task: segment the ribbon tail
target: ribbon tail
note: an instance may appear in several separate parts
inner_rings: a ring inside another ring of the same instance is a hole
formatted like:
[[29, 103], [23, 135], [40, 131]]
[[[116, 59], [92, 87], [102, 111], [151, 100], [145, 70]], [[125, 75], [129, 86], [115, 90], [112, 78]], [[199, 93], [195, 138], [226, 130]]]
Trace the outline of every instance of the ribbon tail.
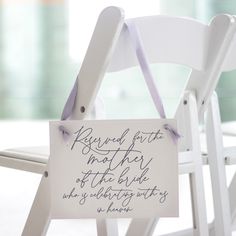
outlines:
[[62, 125], [61, 125], [58, 127], [60, 132], [62, 133], [63, 139], [66, 143], [69, 139], [71, 135], [70, 131], [69, 131]]
[[67, 100], [65, 105], [61, 116], [61, 120], [65, 120], [69, 118], [71, 116], [74, 109], [76, 99], [78, 88], [78, 78], [75, 83]]
[[164, 127], [167, 131], [168, 130], [171, 137], [174, 143], [177, 144], [179, 138], [181, 138], [181, 136], [177, 131], [177, 130], [173, 128], [173, 127], [168, 124], [165, 124]]

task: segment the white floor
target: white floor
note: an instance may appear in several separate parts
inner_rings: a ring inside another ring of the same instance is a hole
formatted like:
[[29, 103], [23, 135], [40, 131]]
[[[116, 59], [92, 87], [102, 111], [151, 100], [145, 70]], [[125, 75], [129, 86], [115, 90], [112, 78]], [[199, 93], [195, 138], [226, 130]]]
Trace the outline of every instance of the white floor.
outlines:
[[[40, 180], [40, 175], [6, 168], [0, 167], [0, 236], [17, 236], [21, 234], [23, 228]], [[1, 122], [0, 127], [1, 133], [0, 138], [1, 148], [18, 146], [46, 144], [48, 143], [48, 124], [45, 122], [23, 122], [19, 125], [14, 122]], [[185, 175], [180, 177], [180, 217], [178, 218], [161, 219], [155, 232], [154, 235], [157, 235], [191, 227], [192, 223], [191, 207], [190, 203], [189, 184], [188, 177]], [[92, 236], [96, 235], [96, 229], [95, 220], [55, 220], [51, 222], [47, 236], [73, 236], [77, 235], [84, 236]], [[204, 175], [206, 194], [208, 218], [209, 223], [213, 218], [213, 211], [210, 184], [210, 179], [208, 167], [204, 167]], [[119, 230], [120, 236], [124, 235], [130, 220], [124, 219], [119, 221]], [[227, 167], [228, 179], [230, 179], [235, 171], [235, 167]]]

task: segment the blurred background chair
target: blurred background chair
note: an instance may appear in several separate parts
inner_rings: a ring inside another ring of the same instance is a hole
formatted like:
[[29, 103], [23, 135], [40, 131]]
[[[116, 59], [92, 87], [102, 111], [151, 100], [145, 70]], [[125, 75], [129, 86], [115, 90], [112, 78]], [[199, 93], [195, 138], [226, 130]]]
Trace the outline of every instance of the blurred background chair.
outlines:
[[[202, 116], [210, 100], [212, 94], [215, 88], [223, 67], [224, 60], [235, 32], [235, 23], [233, 17], [227, 16], [217, 16], [209, 26], [208, 45], [205, 44], [204, 50], [205, 54], [202, 71], [193, 69], [186, 87], [186, 91], [194, 91], [194, 95], [196, 100], [196, 106], [197, 110], [196, 115], [200, 117]], [[152, 219], [154, 220], [133, 220], [128, 230], [128, 235], [151, 235], [158, 220]], [[181, 104], [177, 110], [176, 117], [182, 125], [180, 133], [184, 128], [182, 127], [194, 127], [193, 123], [186, 122], [186, 118], [182, 118], [187, 114], [181, 108]], [[202, 231], [198, 224], [196, 214], [195, 216], [192, 230], [190, 230], [190, 234], [203, 235], [207, 235], [208, 233]], [[192, 135], [184, 132], [184, 136], [187, 140], [196, 141], [193, 137], [199, 136], [196, 130], [191, 130]], [[224, 31], [223, 38], [219, 38], [215, 35], [220, 29]], [[199, 192], [195, 192], [196, 190], [192, 189], [193, 205], [194, 203], [194, 199]], [[185, 36], [190, 44], [191, 38], [187, 36], [186, 35], [191, 31], [189, 28]], [[193, 187], [196, 183], [193, 182], [192, 176], [190, 173], [191, 186]], [[190, 154], [195, 155], [191, 152], [194, 148], [186, 148], [185, 151], [190, 151]], [[200, 209], [199, 206], [192, 206], [195, 212]], [[145, 26], [144, 34], [143, 37], [145, 37], [148, 26]], [[184, 103], [188, 104], [188, 100], [182, 99]], [[181, 48], [181, 52], [188, 49]], [[157, 55], [162, 50], [158, 49]], [[183, 33], [182, 31], [178, 30], [179, 34]], [[226, 230], [231, 231], [230, 226]], [[139, 23], [142, 27], [145, 24]], [[171, 36], [178, 41], [175, 36]], [[150, 43], [148, 40], [148, 44], [150, 47]], [[118, 51], [122, 51], [120, 47]], [[156, 37], [156, 42], [159, 42]], [[184, 62], [189, 66], [189, 63]], [[192, 108], [195, 105], [191, 104]], [[228, 28], [226, 25], [228, 21]], [[187, 45], [186, 41], [184, 45]], [[216, 182], [216, 179], [212, 180]]]
[[[235, 133], [236, 125], [235, 121], [233, 122], [223, 123], [221, 118], [220, 109], [217, 92], [214, 92], [210, 100], [209, 106], [207, 107], [205, 117], [205, 122], [206, 148], [203, 143], [203, 163], [209, 165], [212, 187], [212, 192], [214, 208], [214, 220], [209, 225], [209, 229], [210, 235], [226, 235], [224, 236], [232, 235], [232, 231], [235, 231], [236, 227], [236, 175], [235, 173], [231, 179], [227, 179], [227, 167], [236, 164], [236, 138]], [[236, 59], [236, 37], [235, 34], [230, 46], [230, 47], [223, 63], [222, 72], [232, 71], [236, 69], [235, 61]], [[191, 235], [191, 230], [186, 230], [179, 234], [186, 235]], [[236, 108], [232, 105], [232, 113]], [[227, 78], [223, 79], [227, 81]]]
[[[214, 93], [206, 113], [206, 126], [207, 154], [210, 170], [213, 193], [214, 211], [215, 215], [214, 220], [211, 225], [211, 235], [231, 235], [231, 231], [236, 229], [236, 172], [230, 182], [229, 188], [227, 187], [226, 166], [232, 165], [236, 165], [236, 138], [234, 132], [236, 125], [235, 121], [227, 124], [222, 124], [221, 119], [219, 102], [218, 101], [218, 97], [216, 93]], [[230, 71], [236, 69], [236, 36], [235, 34], [229, 50], [229, 51], [225, 59], [223, 67], [223, 71]], [[236, 108], [232, 105], [232, 112], [234, 112]], [[224, 131], [228, 125], [228, 129], [226, 133], [224, 132]], [[228, 130], [230, 126], [232, 130]]]

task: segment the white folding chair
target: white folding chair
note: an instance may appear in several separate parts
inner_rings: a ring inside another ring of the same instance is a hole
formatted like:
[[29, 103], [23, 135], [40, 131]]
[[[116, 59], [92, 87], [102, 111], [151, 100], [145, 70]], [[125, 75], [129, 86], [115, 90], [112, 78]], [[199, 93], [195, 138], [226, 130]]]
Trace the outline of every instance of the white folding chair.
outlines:
[[[221, 15], [214, 18], [208, 26], [193, 20], [175, 17], [157, 16], [137, 18], [133, 19], [140, 33], [148, 57], [151, 63], [175, 63], [190, 67], [192, 71], [176, 112], [176, 117], [178, 122], [179, 132], [183, 137], [179, 144], [179, 174], [189, 174], [191, 186], [193, 219], [193, 234], [208, 236], [208, 229], [204, 196], [200, 142], [198, 117], [202, 114], [217, 83], [222, 67], [223, 61], [233, 36], [235, 26], [233, 17], [226, 15]], [[122, 70], [137, 65], [137, 61], [124, 20], [124, 15], [121, 9], [114, 7], [109, 7], [102, 12], [99, 18], [78, 76], [79, 80], [78, 94], [72, 119], [84, 119], [90, 110], [95, 98], [104, 74], [108, 67], [110, 72]], [[22, 235], [45, 235], [50, 221], [49, 176], [47, 164], [42, 164], [38, 171], [44, 173]], [[154, 229], [158, 219], [133, 219], [126, 235], [144, 236], [151, 235]], [[29, 165], [35, 166], [31, 158], [29, 163], [27, 155], [20, 159], [26, 161], [29, 166], [24, 167], [24, 163], [18, 166], [19, 156], [8, 151], [1, 154], [1, 159], [5, 160], [3, 164], [10, 167], [34, 171]], [[99, 220], [97, 224], [98, 235], [118, 235], [117, 227], [114, 220]]]
[[[236, 174], [234, 174], [229, 187], [227, 187], [226, 170], [226, 166], [232, 165], [236, 164], [236, 136], [228, 136], [223, 133], [217, 93], [216, 95], [215, 91], [211, 97], [209, 105], [206, 110], [205, 129], [207, 148], [207, 152], [203, 151], [203, 159], [204, 164], [209, 164], [209, 166], [211, 177], [214, 212], [214, 220], [209, 225], [209, 229], [210, 235], [219, 236], [223, 235], [226, 236], [232, 235], [232, 230], [235, 232], [236, 228]], [[222, 71], [230, 71], [236, 69], [236, 36], [235, 34], [224, 60]], [[191, 235], [191, 230], [189, 229], [178, 233], [181, 235]], [[234, 143], [234, 146], [227, 145], [227, 142]], [[226, 145], [224, 145], [224, 138], [226, 141]]]
[[[235, 143], [235, 146], [224, 146], [220, 112], [219, 109], [219, 105], [217, 95], [218, 94], [214, 93], [211, 99], [209, 106], [207, 110], [206, 122], [207, 154], [209, 166], [211, 174], [212, 189], [213, 193], [214, 213], [214, 221], [210, 225], [210, 229], [211, 235], [217, 235], [215, 236], [226, 235], [224, 236], [232, 235], [232, 230], [236, 230], [236, 174], [234, 175], [228, 190], [227, 185], [225, 165], [235, 165], [236, 163], [236, 138], [232, 136], [230, 141]], [[228, 71], [236, 69], [236, 35], [235, 35], [230, 47], [228, 54], [226, 56], [223, 66], [222, 71]]]
[[[211, 95], [214, 90], [222, 69], [222, 65], [230, 43], [233, 37], [235, 26], [233, 18], [228, 16], [217, 16], [208, 27], [197, 22], [185, 20], [184, 26], [180, 23], [182, 19], [168, 19], [170, 25], [166, 24], [167, 18], [158, 19], [150, 18], [148, 20], [143, 18], [135, 19], [141, 33], [149, 58], [151, 62], [166, 62], [183, 64], [193, 68], [192, 72], [185, 90], [185, 95], [176, 112], [176, 117], [179, 122], [180, 132], [184, 134], [184, 138], [180, 147], [180, 173], [188, 173], [190, 177], [193, 205], [193, 228], [192, 233], [200, 235], [208, 235], [205, 223], [206, 222], [204, 204], [202, 181], [201, 165], [199, 144], [198, 123], [197, 117], [202, 115], [206, 106], [210, 99]], [[128, 44], [128, 35], [124, 33], [121, 36], [115, 53], [112, 61], [113, 63], [110, 69], [115, 70], [127, 68], [136, 64], [134, 57], [127, 57], [132, 53], [128, 51], [131, 47]], [[128, 230], [127, 235], [151, 235], [157, 222], [157, 219], [134, 219]], [[126, 52], [125, 57], [121, 55], [124, 50]], [[175, 38], [166, 44], [165, 40], [169, 40]], [[194, 63], [200, 62], [199, 67]], [[192, 51], [194, 47], [198, 53]], [[198, 37], [193, 33], [197, 33]], [[190, 57], [194, 54], [194, 58]]]

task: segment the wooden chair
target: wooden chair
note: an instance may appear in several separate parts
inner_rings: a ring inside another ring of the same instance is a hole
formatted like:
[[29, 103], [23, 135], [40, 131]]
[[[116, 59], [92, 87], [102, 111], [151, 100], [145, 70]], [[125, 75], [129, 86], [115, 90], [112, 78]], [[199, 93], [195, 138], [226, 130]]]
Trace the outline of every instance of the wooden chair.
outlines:
[[[191, 186], [193, 221], [193, 227], [192, 232], [196, 235], [208, 236], [208, 230], [204, 192], [198, 118], [202, 115], [214, 90], [222, 69], [224, 59], [234, 34], [235, 26], [234, 18], [227, 15], [219, 15], [214, 18], [208, 26], [194, 20], [176, 17], [158, 16], [135, 18], [133, 20], [139, 30], [150, 63], [173, 63], [188, 66], [192, 70], [182, 96], [179, 101], [179, 105], [175, 116], [178, 122], [179, 132], [183, 137], [179, 143], [179, 174], [189, 174]], [[78, 93], [72, 119], [84, 119], [90, 110], [105, 72], [113, 72], [126, 69], [137, 65], [137, 60], [124, 19], [124, 14], [121, 9], [114, 7], [108, 7], [100, 15], [78, 76]], [[50, 207], [49, 184], [50, 174], [46, 162], [39, 158], [35, 166], [34, 154], [30, 151], [30, 155], [25, 154], [22, 156], [15, 150], [1, 152], [0, 163], [5, 166], [44, 173], [22, 235], [45, 235], [50, 221]], [[144, 236], [151, 235], [159, 219], [133, 219], [126, 235]], [[118, 235], [116, 220], [97, 220], [98, 235]]]

